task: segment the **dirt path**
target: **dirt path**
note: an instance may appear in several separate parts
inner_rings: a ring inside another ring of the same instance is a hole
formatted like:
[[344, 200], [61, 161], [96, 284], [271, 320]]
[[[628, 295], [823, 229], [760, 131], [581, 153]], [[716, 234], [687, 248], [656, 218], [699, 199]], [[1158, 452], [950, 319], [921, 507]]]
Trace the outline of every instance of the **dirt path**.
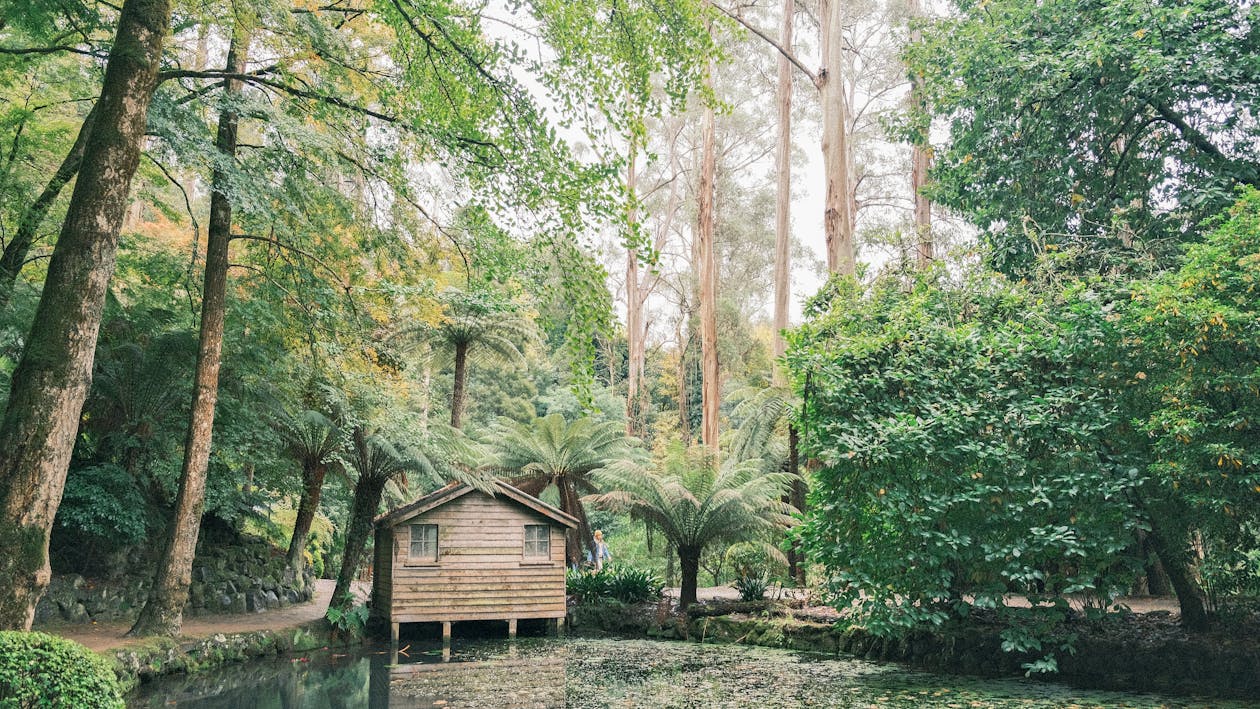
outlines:
[[[280, 629], [299, 625], [323, 617], [335, 586], [335, 580], [316, 580], [316, 589], [312, 601], [285, 607], [281, 609], [249, 614], [203, 615], [185, 618], [183, 626], [182, 638], [201, 638], [217, 633], [233, 633]], [[143, 643], [145, 639], [125, 637], [131, 623], [120, 621], [107, 623], [79, 624], [54, 624], [34, 629], [68, 638], [97, 651], [123, 647]], [[364, 599], [368, 590], [366, 584], [355, 583], [355, 592]]]

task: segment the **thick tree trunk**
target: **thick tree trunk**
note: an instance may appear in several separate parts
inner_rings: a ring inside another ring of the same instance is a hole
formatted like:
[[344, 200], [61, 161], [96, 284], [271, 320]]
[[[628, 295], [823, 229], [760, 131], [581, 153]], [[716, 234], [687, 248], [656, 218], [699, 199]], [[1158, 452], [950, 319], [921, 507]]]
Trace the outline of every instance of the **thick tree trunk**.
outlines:
[[117, 36], [105, 72], [102, 94], [96, 109], [96, 124], [86, 147], [80, 173], [52, 259], [27, 344], [13, 378], [7, 408], [0, 426], [0, 587], [0, 629], [30, 629], [34, 608], [49, 581], [48, 534], [61, 498], [84, 399], [89, 391], [96, 342], [108, 286], [114, 270], [118, 238], [131, 180], [138, 165], [149, 105], [155, 88], [162, 43], [170, 25], [170, 0], [126, 0], [119, 15]]
[[701, 550], [693, 547], [679, 547], [678, 552], [681, 576], [680, 587], [680, 607], [684, 609], [697, 601], [697, 590], [700, 554]]
[[327, 464], [303, 465], [303, 492], [299, 505], [287, 557], [290, 568], [297, 572], [301, 570], [303, 562], [303, 555], [314, 518], [319, 506], [324, 481], [327, 471]]
[[843, 10], [840, 0], [821, 0], [822, 28], [822, 52], [824, 68], [819, 77], [822, 112], [822, 147], [826, 185], [824, 222], [829, 272], [852, 276], [855, 271], [855, 253], [849, 167], [848, 122], [842, 75], [844, 65], [842, 44]]
[[566, 565], [580, 564], [585, 558], [583, 548], [590, 553], [592, 561], [596, 558], [592, 529], [576, 488], [567, 477], [562, 477], [557, 483], [561, 510], [574, 517], [578, 520], [578, 527], [566, 533]]
[[366, 543], [372, 532], [373, 520], [379, 507], [384, 487], [386, 481], [372, 478], [360, 478], [355, 488], [350, 521], [346, 536], [341, 567], [338, 573], [336, 586], [331, 601], [332, 606], [347, 607], [353, 605], [353, 599], [350, 595], [353, 581], [363, 556]]
[[38, 197], [27, 207], [20, 220], [17, 230], [0, 255], [0, 312], [4, 311], [11, 299], [17, 278], [35, 241], [37, 231], [63, 189], [79, 171], [97, 111], [95, 104], [85, 118], [72, 147]]
[[[785, 386], [787, 382], [781, 361], [786, 349], [786, 342], [783, 333], [788, 327], [788, 313], [791, 289], [790, 276], [791, 204], [791, 147], [792, 67], [788, 57], [780, 53], [778, 60], [777, 98], [778, 102], [778, 138], [776, 156], [777, 190], [776, 199], [776, 236], [774, 278], [773, 354], [774, 358], [773, 381], [776, 386]], [[795, 0], [784, 0], [779, 42], [784, 51], [792, 52]]]
[[1166, 531], [1153, 524], [1148, 536], [1152, 549], [1160, 561], [1177, 596], [1180, 608], [1181, 624], [1186, 628], [1193, 631], [1205, 631], [1209, 625], [1204, 592], [1191, 573], [1189, 556], [1186, 551], [1184, 539], [1169, 538]]
[[451, 413], [450, 424], [453, 428], [461, 428], [463, 410], [465, 402], [465, 391], [467, 375], [467, 357], [469, 344], [465, 343], [460, 343], [455, 346], [454, 367], [454, 379], [452, 391]]
[[[702, 120], [701, 133], [702, 148], [699, 187], [698, 223], [699, 291], [701, 323], [702, 369], [702, 381], [701, 440], [712, 452], [718, 453], [719, 373], [716, 313], [717, 273], [714, 245], [715, 231], [715, 185], [716, 169], [715, 114], [712, 106], [706, 106]], [[706, 83], [711, 85], [711, 78], [706, 78]]]
[[[148, 599], [130, 633], [134, 635], [178, 635], [182, 624], [182, 611], [187, 599], [204, 501], [204, 494], [217, 400], [226, 309], [226, 293], [232, 213], [227, 174], [221, 168], [213, 172], [199, 343], [189, 429], [186, 440], [180, 486], [166, 548]], [[240, 81], [228, 81], [224, 97], [230, 102], [221, 110], [215, 144], [225, 162], [234, 160], [237, 146], [238, 114], [231, 102], [243, 89]], [[245, 72], [248, 38], [238, 30], [228, 47], [227, 71], [231, 73]]]
[[[914, 223], [916, 239], [918, 265], [922, 268], [930, 265], [935, 256], [934, 251], [934, 243], [931, 233], [931, 203], [924, 192], [931, 164], [931, 152], [928, 134], [917, 136], [912, 146], [911, 182], [914, 201]], [[910, 100], [914, 109], [925, 114], [926, 102], [924, 91], [924, 81], [921, 75], [914, 73], [911, 77], [911, 87]], [[922, 12], [919, 0], [909, 0], [909, 10], [912, 22], [921, 16]], [[916, 27], [910, 31], [910, 42], [915, 43], [922, 42], [922, 32]]]

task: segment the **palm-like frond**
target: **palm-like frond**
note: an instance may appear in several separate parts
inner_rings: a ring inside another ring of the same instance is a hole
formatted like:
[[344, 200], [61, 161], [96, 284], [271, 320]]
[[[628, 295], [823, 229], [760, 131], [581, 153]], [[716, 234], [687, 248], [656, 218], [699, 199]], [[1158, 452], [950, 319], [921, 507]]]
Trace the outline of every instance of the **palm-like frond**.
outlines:
[[284, 443], [287, 453], [301, 464], [319, 464], [329, 462], [342, 444], [341, 427], [320, 412], [307, 409], [294, 413], [280, 408], [272, 423]]
[[786, 439], [787, 416], [792, 404], [793, 396], [789, 388], [772, 386], [760, 388], [747, 387], [732, 393], [731, 399], [735, 404], [731, 416], [736, 425], [731, 447], [732, 453], [740, 460], [761, 458], [771, 464], [785, 459], [788, 453]]
[[701, 549], [715, 543], [733, 543], [747, 540], [791, 525], [793, 508], [782, 501], [792, 477], [784, 473], [763, 473], [759, 459], [739, 461], [733, 457], [719, 467], [703, 450], [694, 449], [667, 455], [656, 472], [634, 465], [611, 465], [595, 473], [595, 481], [610, 492], [587, 498], [597, 505], [625, 512], [654, 526], [677, 548]]
[[445, 311], [439, 322], [415, 324], [398, 330], [391, 338], [424, 360], [446, 362], [452, 357], [457, 347], [466, 346], [470, 358], [477, 364], [520, 361], [524, 356], [520, 345], [538, 341], [537, 327], [530, 321], [505, 307], [489, 307], [461, 291], [452, 290], [441, 295]]
[[579, 544], [592, 548], [591, 533], [580, 495], [597, 490], [591, 474], [609, 465], [640, 460], [641, 452], [638, 440], [625, 435], [622, 423], [585, 418], [570, 422], [560, 414], [551, 414], [528, 423], [500, 421], [493, 429], [487, 468], [509, 477], [513, 485], [533, 496], [554, 485], [560, 497], [560, 508], [578, 519], [577, 535], [568, 535], [567, 554], [572, 561], [580, 556]]

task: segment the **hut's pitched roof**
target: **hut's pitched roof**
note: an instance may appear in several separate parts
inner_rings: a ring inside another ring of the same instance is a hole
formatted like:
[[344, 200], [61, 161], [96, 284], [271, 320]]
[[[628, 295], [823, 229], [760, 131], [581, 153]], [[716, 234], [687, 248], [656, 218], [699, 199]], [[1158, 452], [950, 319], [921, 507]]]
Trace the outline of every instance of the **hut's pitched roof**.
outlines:
[[[457, 499], [477, 489], [465, 483], [452, 483], [440, 489], [399, 508], [378, 516], [374, 524], [391, 526]], [[577, 528], [578, 520], [572, 516], [502, 481], [495, 481], [495, 498], [501, 497], [549, 518], [569, 528]]]

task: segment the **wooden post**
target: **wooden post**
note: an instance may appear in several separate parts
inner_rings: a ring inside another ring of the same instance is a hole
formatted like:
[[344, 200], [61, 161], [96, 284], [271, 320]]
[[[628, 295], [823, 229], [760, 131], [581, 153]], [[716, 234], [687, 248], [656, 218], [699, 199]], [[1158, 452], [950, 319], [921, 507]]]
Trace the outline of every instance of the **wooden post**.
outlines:
[[442, 621], [442, 640], [445, 645], [451, 641], [452, 625], [451, 621]]
[[517, 635], [517, 619], [513, 618], [508, 620], [508, 638], [512, 640], [516, 639]]
[[565, 617], [562, 616], [555, 619], [554, 632], [556, 637], [563, 637], [564, 633]]
[[396, 622], [391, 622], [391, 631], [390, 635], [391, 645], [396, 647], [399, 643], [400, 631], [400, 623]]

